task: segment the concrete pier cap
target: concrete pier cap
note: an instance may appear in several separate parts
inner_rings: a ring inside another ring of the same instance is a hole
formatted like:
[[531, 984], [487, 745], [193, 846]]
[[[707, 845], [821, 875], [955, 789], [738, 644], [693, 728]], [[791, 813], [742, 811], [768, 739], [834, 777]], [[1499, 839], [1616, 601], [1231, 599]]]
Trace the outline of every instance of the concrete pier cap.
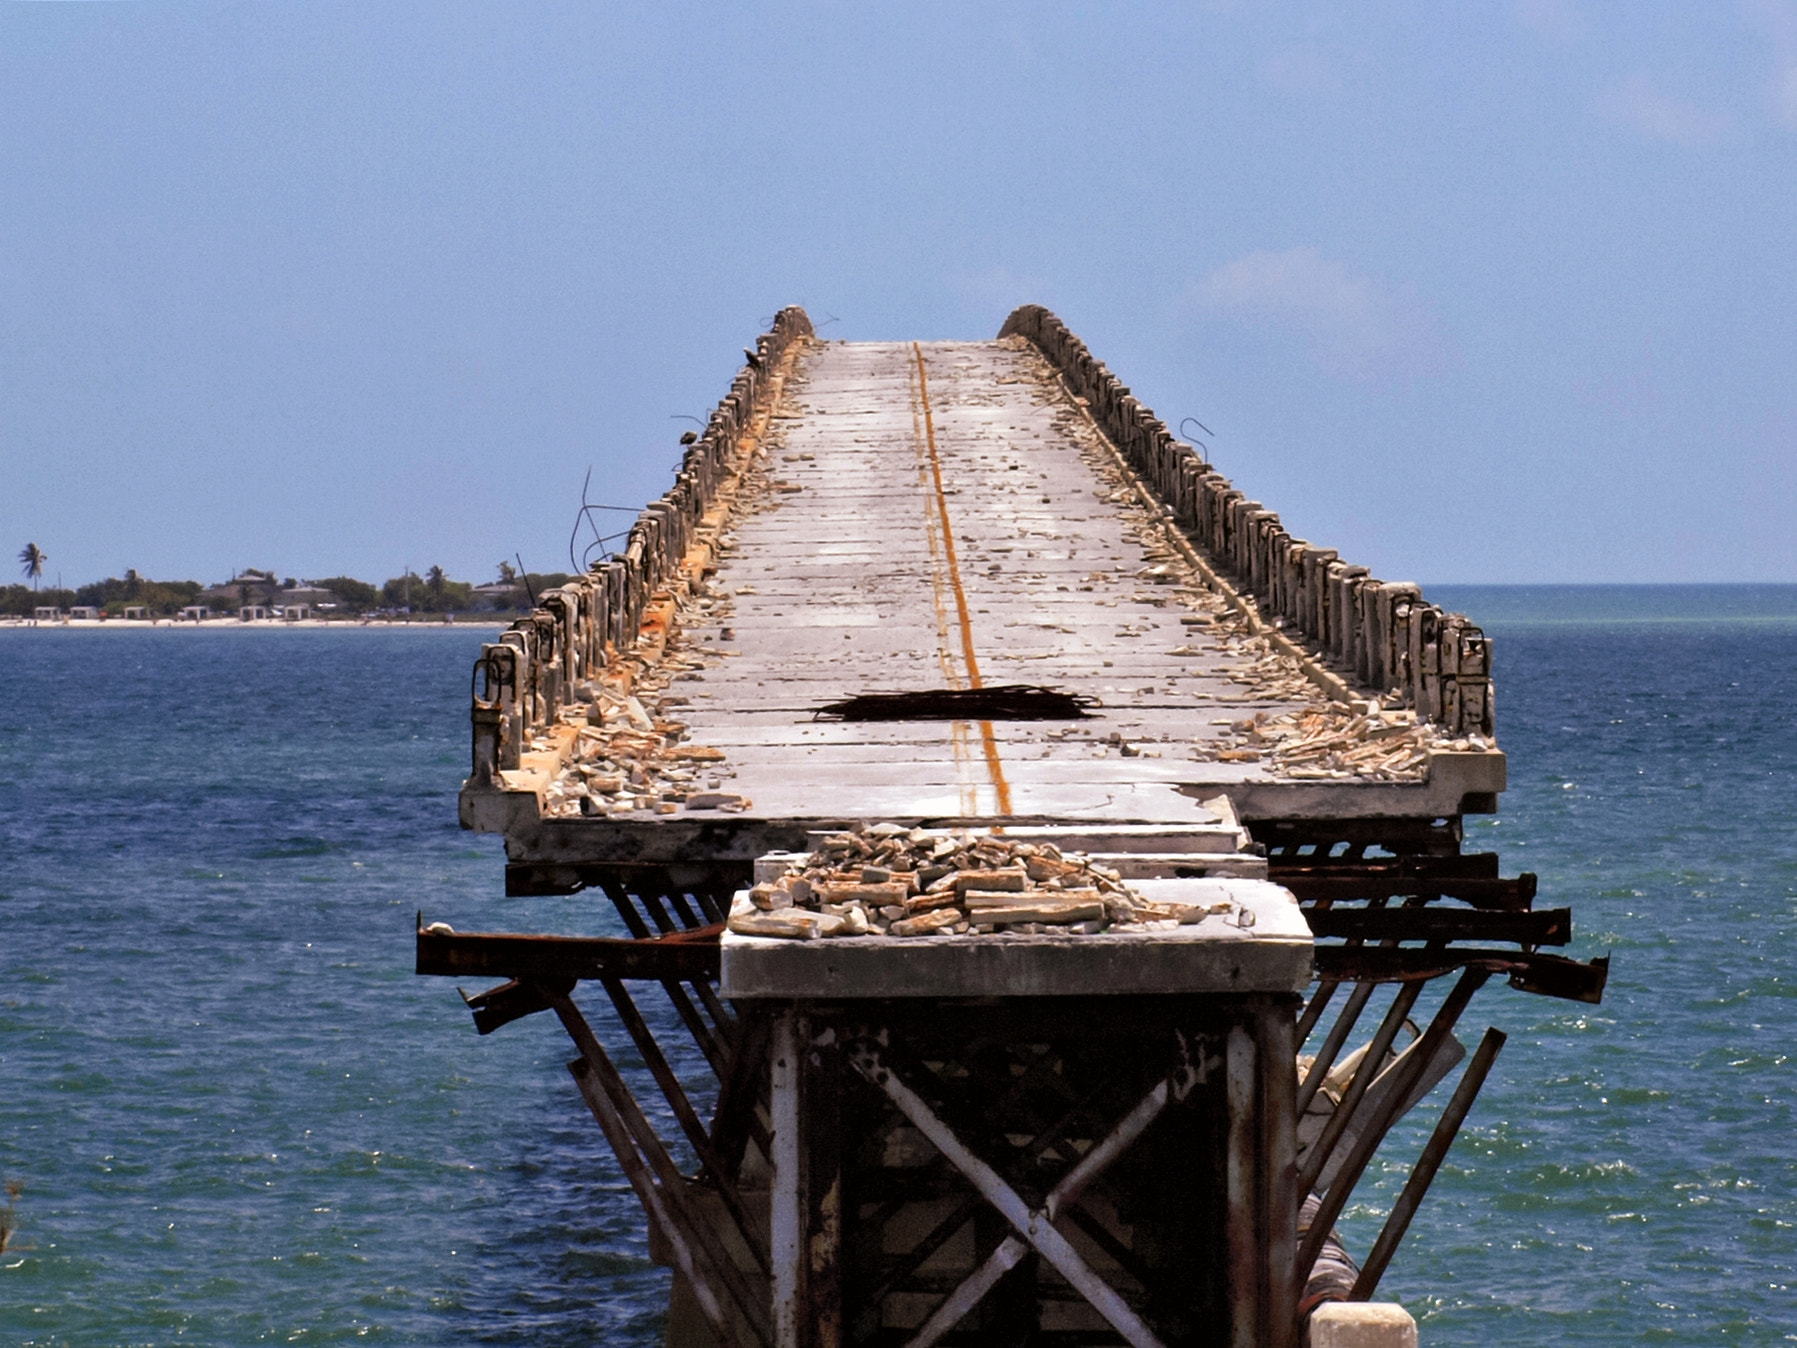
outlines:
[[1414, 1319], [1404, 1308], [1394, 1303], [1352, 1302], [1324, 1302], [1310, 1316], [1308, 1339], [1309, 1348], [1418, 1348], [1418, 1331]]

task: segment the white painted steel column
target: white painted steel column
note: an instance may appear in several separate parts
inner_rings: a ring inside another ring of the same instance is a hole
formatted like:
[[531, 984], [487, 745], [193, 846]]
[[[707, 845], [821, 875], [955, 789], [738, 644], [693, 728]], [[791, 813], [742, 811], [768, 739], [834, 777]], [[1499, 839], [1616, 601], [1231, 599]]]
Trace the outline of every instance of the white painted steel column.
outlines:
[[802, 1348], [804, 1331], [803, 1241], [804, 1194], [800, 1129], [800, 1055], [802, 1047], [798, 1012], [788, 1009], [775, 1017], [771, 1037], [771, 1063], [772, 1179], [770, 1211], [770, 1256], [772, 1284], [774, 1348]]

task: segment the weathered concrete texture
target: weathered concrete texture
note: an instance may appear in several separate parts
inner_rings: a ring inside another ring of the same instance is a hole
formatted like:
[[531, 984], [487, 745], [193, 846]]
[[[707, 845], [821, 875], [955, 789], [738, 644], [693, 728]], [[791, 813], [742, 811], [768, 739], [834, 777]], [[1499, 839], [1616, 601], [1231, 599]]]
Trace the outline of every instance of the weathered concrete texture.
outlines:
[[[1296, 901], [1281, 887], [1258, 879], [1132, 881], [1132, 887], [1152, 903], [1229, 904], [1231, 909], [1189, 925], [1153, 923], [1089, 934], [874, 936], [797, 941], [724, 933], [720, 994], [731, 999], [777, 998], [826, 999], [1082, 996], [1140, 994], [1300, 992], [1310, 983], [1313, 941]], [[733, 911], [753, 912], [747, 892], [742, 892]]]
[[1311, 1316], [1309, 1330], [1309, 1348], [1418, 1348], [1418, 1333], [1415, 1321], [1404, 1308], [1392, 1303], [1360, 1302], [1331, 1302], [1321, 1305]]
[[[1101, 438], [1033, 347], [991, 342], [814, 344], [784, 389], [770, 444], [783, 490], [739, 525], [712, 587], [733, 605], [698, 641], [731, 655], [681, 685], [691, 740], [723, 749], [736, 773], [730, 783], [765, 818], [811, 813], [826, 798], [858, 818], [1040, 817], [1180, 821], [1192, 817], [1199, 795], [1313, 779], [1284, 772], [1274, 754], [1250, 749], [1219, 758], [1241, 722], [1299, 711], [1321, 697], [1293, 661], [1272, 663], [1243, 648], [1217, 597], [1167, 553], [1163, 525], [1131, 498]], [[814, 708], [857, 693], [1044, 682], [1100, 703], [1094, 719], [1065, 725], [1019, 722], [816, 723]], [[1458, 812], [1460, 799], [1423, 802], [1427, 783], [1415, 779], [1355, 784], [1389, 789], [1388, 813]]]

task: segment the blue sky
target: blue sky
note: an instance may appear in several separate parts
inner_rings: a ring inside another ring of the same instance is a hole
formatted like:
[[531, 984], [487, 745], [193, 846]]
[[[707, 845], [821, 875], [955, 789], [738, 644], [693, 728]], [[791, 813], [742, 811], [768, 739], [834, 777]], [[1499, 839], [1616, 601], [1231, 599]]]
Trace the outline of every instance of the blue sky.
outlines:
[[0, 544], [40, 543], [66, 584], [124, 571], [215, 581], [240, 566], [379, 579], [436, 563], [478, 581], [516, 551], [536, 570], [559, 564], [587, 468], [597, 499], [633, 506], [665, 489], [681, 430], [715, 403], [761, 322], [790, 301], [845, 338], [988, 338], [1016, 303], [1047, 302], [1171, 424], [1196, 415], [1218, 465], [1301, 534], [1390, 579], [1457, 581], [1797, 581], [1797, 3], [1615, 4], [1530, 0], [1513, 4], [847, 5], [6, 5], [0, 25]]

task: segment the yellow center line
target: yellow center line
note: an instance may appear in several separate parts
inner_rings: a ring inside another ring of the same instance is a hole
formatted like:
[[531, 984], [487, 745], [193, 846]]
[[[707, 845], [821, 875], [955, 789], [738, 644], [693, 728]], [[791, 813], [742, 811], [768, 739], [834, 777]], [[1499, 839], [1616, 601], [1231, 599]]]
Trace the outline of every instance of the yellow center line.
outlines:
[[[914, 341], [913, 348], [916, 361], [920, 402], [922, 408], [927, 447], [933, 480], [935, 501], [949, 580], [956, 604], [963, 656], [970, 686], [975, 689], [983, 687], [973, 643], [970, 612], [958, 566], [954, 537], [948, 514], [942, 473], [928, 392], [926, 368], [920, 345]], [[1000, 814], [1007, 816], [1012, 813], [1010, 793], [1003, 771], [991, 721], [982, 719], [980, 726], [984, 754]]]
[[[945, 683], [954, 690], [964, 687], [964, 675], [951, 655], [944, 565], [936, 513], [926, 510], [926, 538], [930, 556], [932, 597], [937, 629], [939, 662]], [[968, 780], [968, 722], [957, 720], [950, 723], [952, 749], [960, 791], [962, 816], [973, 816], [979, 812], [978, 787]], [[921, 412], [917, 398], [910, 399], [920, 487], [928, 493], [930, 489], [928, 454]], [[908, 387], [915, 396], [917, 371], [914, 366], [908, 371]]]

